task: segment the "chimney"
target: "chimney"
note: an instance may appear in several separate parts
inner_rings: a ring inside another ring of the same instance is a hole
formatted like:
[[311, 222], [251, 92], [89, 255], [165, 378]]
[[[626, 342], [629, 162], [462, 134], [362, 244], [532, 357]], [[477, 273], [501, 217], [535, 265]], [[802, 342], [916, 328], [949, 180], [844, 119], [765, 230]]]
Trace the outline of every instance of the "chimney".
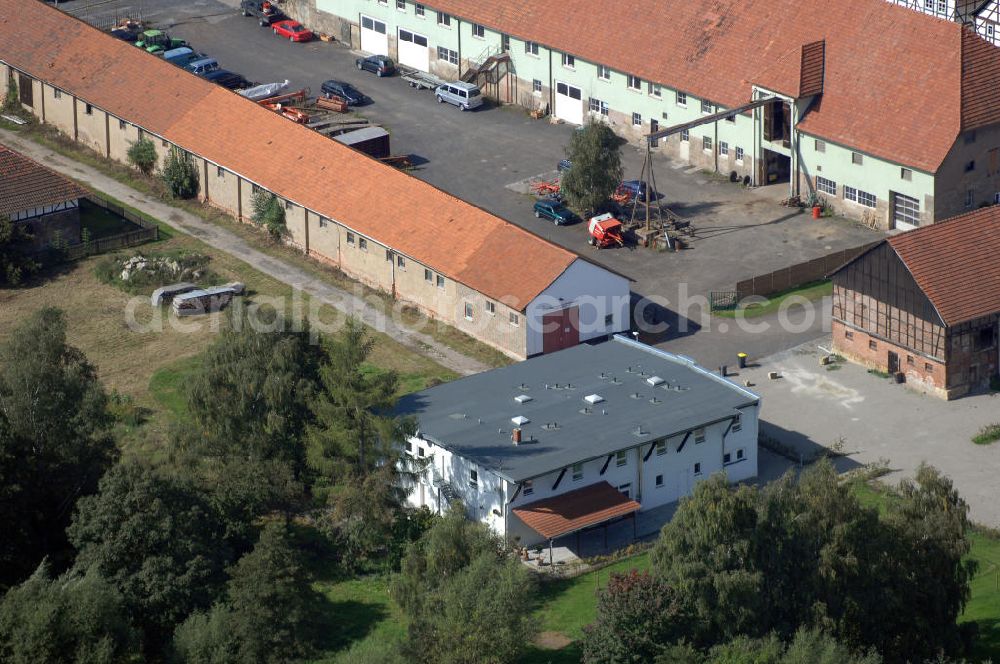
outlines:
[[517, 446], [521, 441], [521, 430], [519, 427], [512, 429], [511, 438], [514, 445]]

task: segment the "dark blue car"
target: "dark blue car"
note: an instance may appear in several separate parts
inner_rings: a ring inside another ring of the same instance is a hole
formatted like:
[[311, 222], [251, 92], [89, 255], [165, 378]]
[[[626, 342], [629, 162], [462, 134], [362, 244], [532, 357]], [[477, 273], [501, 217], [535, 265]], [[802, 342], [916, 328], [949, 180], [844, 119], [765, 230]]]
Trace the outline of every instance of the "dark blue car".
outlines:
[[620, 189], [627, 192], [631, 198], [641, 201], [645, 201], [647, 197], [647, 185], [645, 181], [637, 180], [628, 180], [622, 182]]

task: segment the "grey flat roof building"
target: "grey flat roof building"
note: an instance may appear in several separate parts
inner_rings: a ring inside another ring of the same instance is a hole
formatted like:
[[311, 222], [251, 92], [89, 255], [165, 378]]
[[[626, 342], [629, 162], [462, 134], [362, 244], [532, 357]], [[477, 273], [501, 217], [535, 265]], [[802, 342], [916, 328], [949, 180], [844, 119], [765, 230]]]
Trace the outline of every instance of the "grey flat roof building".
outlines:
[[[734, 417], [739, 409], [758, 404], [759, 396], [696, 365], [692, 360], [647, 346], [620, 335], [602, 343], [581, 345], [461, 379], [403, 397], [397, 411], [418, 418], [418, 436], [495, 472], [510, 482], [519, 482], [581, 462], [672, 436]], [[513, 445], [512, 429], [521, 429], [521, 443]]]

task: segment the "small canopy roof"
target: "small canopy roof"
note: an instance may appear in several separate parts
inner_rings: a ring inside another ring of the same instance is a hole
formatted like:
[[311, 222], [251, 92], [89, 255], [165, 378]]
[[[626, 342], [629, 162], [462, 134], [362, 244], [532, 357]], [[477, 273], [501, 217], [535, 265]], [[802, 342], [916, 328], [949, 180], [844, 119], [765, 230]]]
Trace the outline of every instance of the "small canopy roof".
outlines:
[[547, 539], [553, 539], [585, 529], [638, 511], [642, 507], [639, 503], [629, 498], [605, 481], [597, 483], [553, 497], [540, 500], [514, 509], [513, 513], [519, 517], [524, 523]]

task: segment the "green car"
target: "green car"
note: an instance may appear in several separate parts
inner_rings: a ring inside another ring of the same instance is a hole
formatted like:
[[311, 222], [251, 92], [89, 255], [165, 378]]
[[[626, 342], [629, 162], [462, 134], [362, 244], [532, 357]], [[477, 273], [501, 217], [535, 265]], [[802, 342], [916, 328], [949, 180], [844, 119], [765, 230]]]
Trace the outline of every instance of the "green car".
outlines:
[[551, 220], [557, 225], [567, 225], [578, 221], [578, 217], [571, 211], [560, 201], [552, 199], [543, 199], [538, 201], [534, 205], [534, 214], [536, 218], [546, 218]]
[[160, 30], [145, 30], [134, 44], [148, 52], [155, 54], [161, 54], [167, 50], [187, 46], [187, 41], [179, 39], [173, 39], [166, 33]]

